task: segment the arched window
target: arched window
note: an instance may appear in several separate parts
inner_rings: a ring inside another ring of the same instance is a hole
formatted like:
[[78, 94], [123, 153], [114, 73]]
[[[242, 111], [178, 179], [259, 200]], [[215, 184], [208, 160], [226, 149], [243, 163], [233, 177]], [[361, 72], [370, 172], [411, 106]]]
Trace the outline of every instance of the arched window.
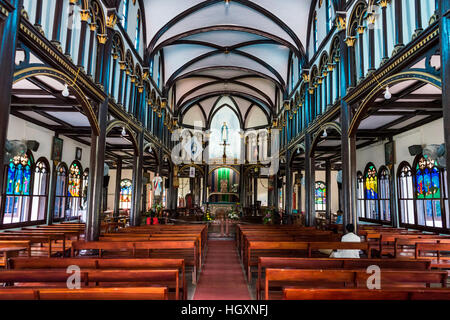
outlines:
[[[209, 153], [210, 159], [221, 159], [224, 153], [223, 138], [227, 139], [226, 155], [228, 159], [239, 159], [241, 156], [241, 136], [240, 138], [241, 124], [235, 110], [226, 104], [224, 104], [216, 111], [212, 117], [210, 124], [211, 136], [210, 134]], [[221, 132], [228, 132], [227, 137], [225, 137]], [[224, 122], [226, 125], [224, 128]]]
[[34, 172], [33, 183], [33, 196], [31, 217], [31, 221], [41, 221], [45, 220], [47, 207], [48, 190], [49, 182], [48, 184], [49, 174], [50, 170], [48, 161], [44, 158], [39, 158], [35, 166]]
[[130, 209], [131, 207], [132, 193], [132, 184], [131, 180], [127, 179], [122, 179], [120, 185], [120, 198], [119, 209]]
[[88, 192], [89, 174], [89, 170], [90, 169], [86, 168], [83, 173], [82, 182], [81, 197], [82, 195], [81, 204], [81, 208], [84, 210], [88, 209], [87, 208], [87, 200]]
[[415, 161], [415, 187], [416, 199], [417, 223], [418, 225], [442, 228], [441, 189], [441, 172], [439, 169], [435, 160], [419, 155]]
[[365, 183], [365, 204], [366, 218], [375, 220], [379, 220], [378, 211], [378, 186], [377, 171], [375, 167], [371, 162], [366, 167], [364, 175]]
[[358, 171], [357, 176], [357, 209], [358, 217], [363, 218], [365, 218], [365, 210], [364, 191], [364, 178], [362, 173]]
[[123, 18], [121, 22], [122, 22], [122, 27], [123, 25], [124, 30], [127, 30], [128, 18], [129, 0], [123, 0], [122, 13], [122, 18]]
[[399, 206], [400, 220], [400, 225], [408, 224], [415, 225], [414, 206], [413, 178], [411, 166], [406, 162], [402, 162], [399, 166], [397, 173], [398, 195]]
[[317, 14], [315, 11], [313, 21], [313, 38], [314, 52], [316, 52], [318, 47], [318, 35], [317, 18]]
[[56, 220], [64, 218], [65, 214], [67, 199], [67, 174], [68, 169], [65, 163], [60, 163], [57, 168], [56, 188], [55, 193], [54, 219]]
[[81, 181], [82, 169], [80, 164], [75, 160], [70, 167], [69, 171], [68, 182], [67, 194], [68, 198], [68, 202], [69, 216], [74, 217], [78, 216], [81, 204], [80, 197], [81, 199]]
[[30, 198], [31, 194], [33, 157], [29, 150], [27, 153], [10, 159], [6, 172], [7, 176], [6, 185], [6, 192], [4, 196], [5, 202], [4, 207], [3, 224], [8, 224], [28, 221], [31, 207], [30, 206]]
[[315, 211], [326, 211], [326, 185], [323, 181], [319, 181], [315, 183]]
[[141, 15], [139, 10], [138, 9], [137, 16], [136, 32], [135, 37], [135, 43], [134, 43], [136, 51], [139, 51], [140, 33], [140, 27]]
[[379, 195], [380, 219], [383, 221], [391, 221], [390, 206], [390, 172], [387, 167], [383, 167], [380, 168], [378, 176], [379, 184]]
[[327, 32], [328, 32], [332, 29], [333, 25], [333, 5], [331, 0], [326, 0], [326, 9], [327, 27]]

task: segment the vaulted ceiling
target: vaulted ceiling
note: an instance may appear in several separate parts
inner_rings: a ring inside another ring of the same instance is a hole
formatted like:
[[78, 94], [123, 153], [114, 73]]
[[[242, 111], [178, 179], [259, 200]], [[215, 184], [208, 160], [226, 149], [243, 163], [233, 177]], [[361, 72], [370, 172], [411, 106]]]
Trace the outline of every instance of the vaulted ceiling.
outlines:
[[292, 55], [302, 58], [305, 54], [309, 11], [312, 0], [285, 0], [281, 1], [267, 0], [205, 0], [144, 0], [148, 45], [150, 56], [160, 53], [163, 59], [164, 91], [173, 93], [174, 99], [173, 103], [181, 115], [190, 108], [196, 106], [202, 108], [204, 113], [208, 118], [208, 107], [203, 108], [202, 103], [209, 99], [216, 100], [225, 94], [245, 103], [238, 103], [242, 115], [251, 106], [257, 106], [270, 115], [276, 110], [276, 106], [283, 98], [288, 81], [289, 63]]

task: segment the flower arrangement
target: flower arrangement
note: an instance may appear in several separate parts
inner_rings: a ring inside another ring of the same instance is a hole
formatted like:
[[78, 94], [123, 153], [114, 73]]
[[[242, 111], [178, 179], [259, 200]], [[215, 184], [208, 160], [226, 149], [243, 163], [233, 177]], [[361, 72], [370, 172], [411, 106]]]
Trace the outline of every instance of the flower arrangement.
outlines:
[[241, 210], [240, 203], [236, 203], [236, 204], [233, 209], [228, 212], [228, 218], [232, 220], [239, 220], [241, 216]]
[[228, 214], [228, 218], [232, 220], [239, 220], [240, 217], [239, 217], [238, 213], [234, 211], [230, 211]]
[[269, 224], [273, 222], [274, 220], [274, 212], [271, 208], [267, 208], [269, 209], [266, 209], [266, 213], [263, 218], [263, 224]]
[[205, 212], [207, 213], [203, 216], [203, 220], [207, 222], [214, 220], [211, 218], [211, 217], [209, 209]]

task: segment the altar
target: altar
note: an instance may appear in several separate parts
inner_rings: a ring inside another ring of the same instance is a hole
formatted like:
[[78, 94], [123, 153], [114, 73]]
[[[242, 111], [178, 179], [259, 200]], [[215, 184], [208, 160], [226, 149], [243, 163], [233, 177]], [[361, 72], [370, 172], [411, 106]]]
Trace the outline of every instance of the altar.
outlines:
[[[214, 192], [209, 195], [207, 205], [209, 208], [211, 215], [217, 219], [218, 215], [217, 214], [218, 211], [225, 211], [225, 218], [228, 212], [233, 210], [235, 206], [239, 201], [239, 196], [237, 193], [229, 192]], [[226, 199], [232, 201], [223, 201]]]

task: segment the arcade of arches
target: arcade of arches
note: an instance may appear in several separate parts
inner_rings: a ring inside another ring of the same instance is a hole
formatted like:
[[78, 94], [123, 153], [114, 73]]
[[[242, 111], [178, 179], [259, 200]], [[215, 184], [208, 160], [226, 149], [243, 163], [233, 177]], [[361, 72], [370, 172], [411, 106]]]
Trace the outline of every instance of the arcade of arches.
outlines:
[[343, 232], [342, 225], [354, 224], [357, 231], [373, 224], [440, 234], [450, 234], [448, 152], [450, 148], [450, 3], [444, 0], [296, 0], [284, 1], [254, 0], [218, 1], [145, 0], [0, 0], [0, 62], [2, 73], [0, 80], [0, 153], [4, 161], [0, 169], [0, 229], [6, 232], [12, 229], [73, 222], [85, 223], [85, 241], [98, 241], [110, 226], [130, 228], [151, 224], [181, 224], [208, 225], [210, 238], [233, 239], [237, 223], [303, 226]]

